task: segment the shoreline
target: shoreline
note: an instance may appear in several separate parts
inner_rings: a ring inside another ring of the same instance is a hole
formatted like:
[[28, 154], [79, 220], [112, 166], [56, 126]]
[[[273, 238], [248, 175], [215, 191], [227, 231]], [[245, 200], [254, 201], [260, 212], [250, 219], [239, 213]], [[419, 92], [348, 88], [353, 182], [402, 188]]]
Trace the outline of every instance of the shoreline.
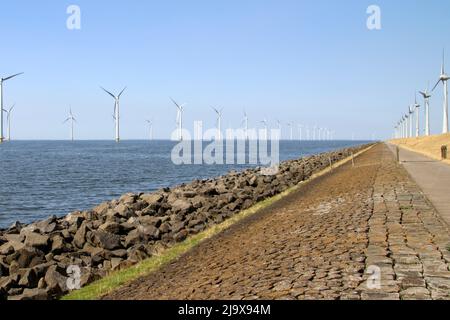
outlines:
[[195, 181], [172, 188], [163, 189], [150, 194], [126, 194], [118, 199], [103, 203], [88, 211], [71, 213], [64, 217], [59, 218], [53, 217], [27, 225], [18, 224], [6, 230], [0, 230], [0, 298], [23, 299], [40, 299], [59, 298], [68, 292], [67, 283], [67, 267], [73, 265], [79, 266], [81, 273], [80, 283], [81, 287], [103, 278], [112, 271], [126, 269], [153, 255], [209, 228], [215, 226], [260, 202], [283, 192], [303, 181], [310, 179], [314, 174], [329, 166], [329, 158], [334, 163], [368, 147], [369, 145], [357, 146], [280, 163], [280, 172], [274, 176], [260, 176], [257, 168], [239, 172], [234, 172], [215, 178]]

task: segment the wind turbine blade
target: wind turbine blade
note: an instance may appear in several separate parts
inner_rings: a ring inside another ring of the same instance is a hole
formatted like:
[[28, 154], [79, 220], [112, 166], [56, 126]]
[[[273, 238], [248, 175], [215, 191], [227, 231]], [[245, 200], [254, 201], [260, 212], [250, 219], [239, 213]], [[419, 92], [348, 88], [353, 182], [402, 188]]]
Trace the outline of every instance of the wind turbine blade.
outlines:
[[10, 112], [15, 108], [15, 104], [9, 109], [8, 113], [12, 113]]
[[442, 80], [438, 80], [438, 81], [434, 87], [433, 86], [432, 92], [434, 92], [434, 91], [441, 81]]
[[181, 112], [183, 110], [183, 106], [180, 106], [174, 99], [170, 98], [172, 102], [176, 105], [176, 106]]
[[18, 73], [11, 76], [7, 77], [1, 80], [6, 81], [15, 77], [23, 74], [23, 72], [19, 73]]
[[443, 49], [442, 63], [441, 70], [441, 75], [445, 74], [445, 49]]
[[120, 97], [127, 88], [126, 86], [120, 93], [118, 96], [119, 99]]
[[103, 87], [99, 87], [108, 94], [115, 99], [116, 99], [116, 96], [114, 95], [110, 92], [104, 88]]
[[68, 118], [62, 123], [64, 124], [70, 120], [70, 118]]

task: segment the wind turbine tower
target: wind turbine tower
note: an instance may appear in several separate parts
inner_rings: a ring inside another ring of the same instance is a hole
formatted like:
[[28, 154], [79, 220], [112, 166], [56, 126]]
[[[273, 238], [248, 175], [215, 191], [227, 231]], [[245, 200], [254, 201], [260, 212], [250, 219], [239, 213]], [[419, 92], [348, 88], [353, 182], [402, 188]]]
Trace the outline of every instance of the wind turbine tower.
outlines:
[[115, 102], [114, 106], [114, 110], [115, 130], [115, 141], [118, 142], [120, 141], [120, 98], [123, 93], [126, 89], [126, 86], [117, 96], [102, 87], [100, 88], [113, 98]]
[[177, 121], [178, 137], [179, 141], [183, 141], [183, 116], [185, 104], [181, 105], [180, 105], [171, 98], [172, 102], [174, 103], [177, 108], [177, 118], [176, 123]]
[[153, 122], [150, 120], [146, 120], [146, 121], [149, 126], [149, 139], [152, 140], [153, 140]]
[[417, 103], [417, 96], [416, 94], [415, 101], [415, 102], [413, 106], [413, 112], [415, 112], [416, 128], [416, 137], [419, 137], [420, 135], [420, 121], [419, 114], [420, 104]]
[[432, 96], [428, 93], [429, 87], [426, 87], [428, 88], [424, 91], [419, 91], [419, 93], [423, 96], [424, 100], [425, 112], [425, 135], [428, 136], [430, 135], [430, 124], [429, 105], [429, 100], [431, 97]]
[[221, 109], [220, 110], [213, 107], [211, 107], [215, 112], [217, 115], [216, 123], [217, 127], [218, 135], [217, 139], [220, 140], [218, 141], [222, 140], [221, 122], [222, 122], [223, 108]]
[[437, 86], [441, 81], [443, 84], [444, 94], [443, 115], [443, 132], [444, 134], [449, 132], [448, 129], [448, 81], [450, 78], [445, 72], [445, 51], [443, 51], [442, 63], [441, 70], [441, 74], [439, 79], [432, 91], [434, 91]]
[[3, 112], [6, 112], [7, 116], [7, 121], [8, 125], [7, 130], [7, 141], [11, 141], [11, 115], [13, 108], [14, 110], [15, 105], [13, 105], [10, 109], [6, 110], [3, 110]]
[[69, 113], [69, 117], [62, 123], [67, 123], [69, 120], [71, 123], [71, 141], [74, 141], [74, 122], [76, 122], [76, 120], [74, 116], [73, 115], [71, 108], [70, 107]]

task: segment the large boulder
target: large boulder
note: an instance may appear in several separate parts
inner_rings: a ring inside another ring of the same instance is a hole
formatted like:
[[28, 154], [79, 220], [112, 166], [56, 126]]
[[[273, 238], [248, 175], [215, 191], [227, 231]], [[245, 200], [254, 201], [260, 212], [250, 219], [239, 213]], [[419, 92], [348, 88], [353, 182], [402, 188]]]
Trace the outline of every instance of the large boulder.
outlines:
[[105, 231], [99, 230], [95, 231], [93, 231], [94, 241], [94, 243], [102, 248], [109, 250], [113, 250], [122, 248], [121, 242], [120, 240], [120, 236]]
[[84, 221], [76, 233], [73, 239], [73, 244], [77, 247], [81, 249], [84, 245], [86, 241], [86, 234], [88, 230], [86, 221]]
[[11, 265], [13, 261], [17, 264], [19, 268], [29, 268], [34, 266], [45, 262], [44, 253], [36, 248], [29, 247], [25, 247], [21, 249], [6, 257], [6, 262]]
[[45, 282], [47, 285], [47, 291], [48, 293], [57, 295], [62, 294], [68, 291], [67, 284], [67, 277], [63, 275], [63, 270], [61, 270], [58, 266], [54, 265], [50, 267], [49, 267], [45, 275]]
[[26, 235], [25, 245], [31, 247], [36, 248], [40, 248], [42, 249], [47, 247], [49, 243], [49, 236], [40, 234], [35, 232], [31, 232]]
[[105, 223], [99, 226], [99, 230], [100, 230], [114, 234], [119, 234], [121, 229], [120, 223], [108, 221], [110, 222], [105, 222]]
[[186, 199], [178, 199], [170, 203], [172, 210], [172, 212], [177, 213], [188, 213], [192, 212], [194, 208], [192, 202]]

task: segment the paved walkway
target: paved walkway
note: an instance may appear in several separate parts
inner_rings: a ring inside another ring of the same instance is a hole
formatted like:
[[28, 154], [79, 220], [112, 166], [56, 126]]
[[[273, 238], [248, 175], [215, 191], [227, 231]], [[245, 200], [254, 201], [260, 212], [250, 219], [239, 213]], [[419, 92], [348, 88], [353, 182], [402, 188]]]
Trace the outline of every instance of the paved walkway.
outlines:
[[380, 144], [357, 158], [355, 168], [347, 164], [309, 183], [287, 197], [198, 246], [188, 253], [160, 270], [131, 283], [105, 297], [105, 299], [354, 299], [450, 299], [450, 236], [449, 229], [402, 166], [397, 165], [392, 154], [386, 145]]
[[[415, 152], [400, 148], [400, 160], [405, 168], [447, 223], [450, 227], [450, 165], [441, 162]], [[394, 146], [390, 144], [390, 148], [394, 150]]]

